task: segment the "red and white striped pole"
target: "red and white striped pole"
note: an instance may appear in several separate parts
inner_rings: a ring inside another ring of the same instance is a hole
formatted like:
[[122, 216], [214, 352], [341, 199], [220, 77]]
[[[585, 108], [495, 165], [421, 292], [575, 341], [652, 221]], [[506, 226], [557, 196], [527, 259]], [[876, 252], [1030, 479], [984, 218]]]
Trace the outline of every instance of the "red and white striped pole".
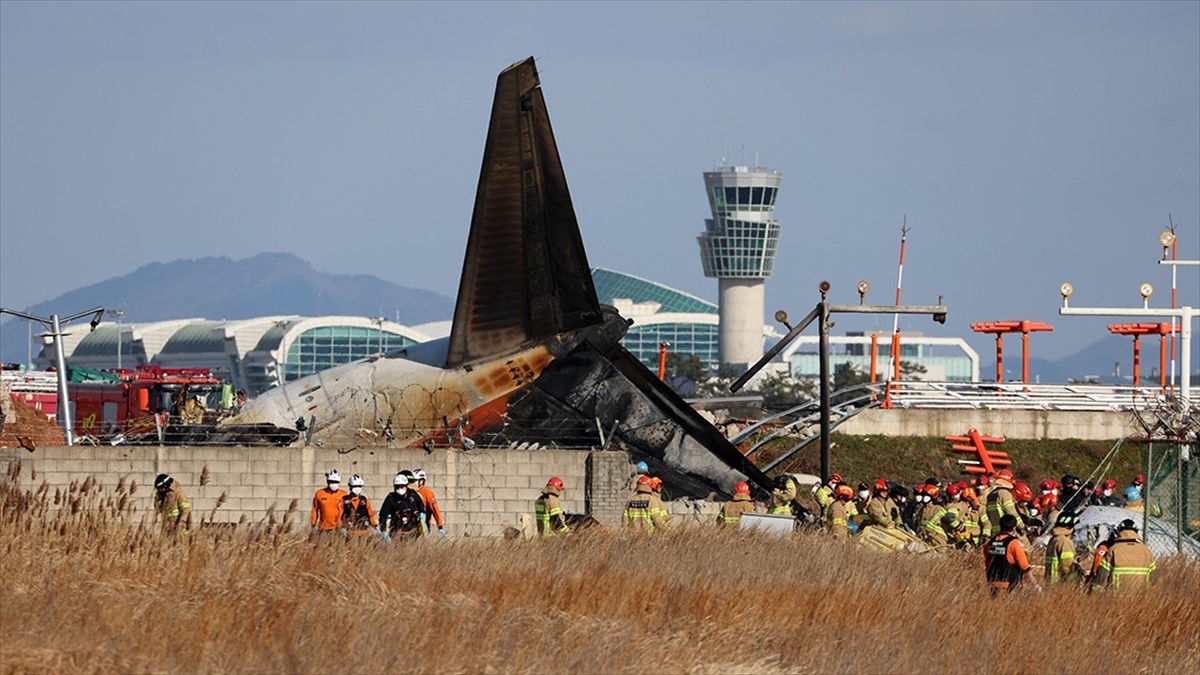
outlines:
[[[891, 408], [891, 400], [892, 380], [900, 380], [900, 364], [899, 353], [900, 345], [899, 324], [899, 313], [895, 313], [893, 319], [893, 331], [891, 348], [889, 356], [889, 366], [888, 379], [883, 407]], [[905, 213], [902, 223], [902, 236], [901, 240], [898, 278], [895, 301], [895, 305], [899, 307], [901, 303], [901, 296], [904, 260], [906, 245], [906, 236], [908, 231]]]

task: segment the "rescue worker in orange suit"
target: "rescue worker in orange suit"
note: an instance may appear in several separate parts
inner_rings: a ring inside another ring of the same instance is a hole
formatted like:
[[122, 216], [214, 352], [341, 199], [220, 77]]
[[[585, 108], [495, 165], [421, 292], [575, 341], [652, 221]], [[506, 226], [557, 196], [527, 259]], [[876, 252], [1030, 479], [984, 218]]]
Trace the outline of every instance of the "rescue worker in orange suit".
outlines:
[[417, 469], [414, 473], [416, 480], [417, 491], [423, 499], [426, 505], [427, 525], [431, 522], [436, 525], [439, 535], [446, 536], [443, 517], [434, 492], [431, 488], [427, 487], [427, 477], [426, 472], [422, 469]]
[[779, 515], [792, 515], [791, 502], [796, 499], [798, 488], [794, 479], [790, 475], [780, 474], [774, 480], [769, 513]]
[[167, 474], [159, 474], [155, 480], [155, 510], [162, 520], [163, 532], [169, 534], [188, 534], [191, 529], [191, 506], [189, 500], [176, 481]]
[[739, 481], [736, 485], [732, 500], [723, 503], [717, 517], [717, 523], [722, 526], [731, 525], [736, 526], [740, 522], [742, 514], [754, 512], [755, 508], [751, 498], [751, 492], [748, 483]]
[[341, 528], [344, 504], [344, 500], [348, 493], [340, 488], [341, 478], [339, 470], [333, 469], [326, 473], [326, 487], [318, 490], [314, 496], [310, 520], [310, 525], [313, 532], [332, 532]]
[[349, 537], [360, 537], [378, 529], [378, 520], [369, 499], [363, 493], [364, 481], [360, 475], [354, 473], [349, 480], [350, 492], [343, 498], [342, 521], [342, 527], [347, 533]]
[[1079, 581], [1084, 575], [1077, 558], [1073, 535], [1078, 519], [1074, 512], [1064, 511], [1058, 517], [1050, 531], [1051, 538], [1046, 546], [1044, 565], [1044, 573], [1047, 586], [1060, 582]]
[[875, 495], [867, 504], [865, 525], [873, 525], [885, 528], [896, 528], [900, 526], [899, 519], [900, 515], [898, 506], [889, 496], [889, 487], [886, 479], [880, 478], [875, 483]]
[[834, 500], [827, 510], [827, 515], [825, 523], [826, 530], [835, 539], [845, 539], [849, 537], [848, 523], [849, 517], [853, 514], [851, 502], [854, 498], [854, 490], [849, 485], [839, 484], [834, 492]]
[[653, 497], [651, 505], [651, 518], [656, 530], [665, 530], [669, 528], [670, 522], [670, 515], [661, 496], [662, 495], [663, 481], [657, 477], [650, 477], [650, 486]]
[[654, 503], [654, 495], [650, 484], [651, 480], [649, 476], [643, 475], [638, 477], [635, 492], [626, 502], [623, 514], [623, 527], [640, 532], [651, 533], [655, 531], [655, 524], [652, 515], [652, 507]]
[[1152, 552], [1139, 538], [1136, 523], [1131, 519], [1125, 519], [1118, 525], [1116, 538], [1106, 554], [1093, 581], [1092, 591], [1103, 591], [1126, 592], [1148, 588], [1152, 585], [1156, 569], [1156, 562]]
[[410, 539], [419, 539], [424, 537], [426, 531], [424, 526], [425, 508], [424, 503], [415, 488], [411, 487], [407, 472], [396, 473], [393, 482], [394, 489], [385, 499], [379, 513], [379, 519], [383, 524], [383, 529], [387, 540], [399, 538]]
[[984, 547], [986, 577], [993, 597], [997, 596], [1002, 590], [1013, 591], [1027, 579], [1036, 586], [1037, 578], [1029, 574], [1031, 568], [1027, 558], [1025, 548], [1016, 535], [1017, 517], [1011, 514], [1005, 514], [998, 520], [999, 532], [990, 538]]
[[542, 537], [549, 537], [570, 532], [561, 504], [560, 498], [565, 489], [564, 483], [560, 477], [551, 477], [543, 490], [541, 495], [535, 502], [535, 515], [538, 535]]

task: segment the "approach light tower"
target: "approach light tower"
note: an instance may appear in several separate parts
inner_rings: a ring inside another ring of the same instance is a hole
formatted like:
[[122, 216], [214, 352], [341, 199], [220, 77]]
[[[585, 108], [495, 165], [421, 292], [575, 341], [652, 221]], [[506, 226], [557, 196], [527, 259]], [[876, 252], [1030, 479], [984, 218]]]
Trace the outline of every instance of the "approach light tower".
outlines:
[[705, 277], [717, 277], [719, 285], [719, 361], [743, 369], [758, 360], [763, 354], [765, 279], [772, 275], [781, 223], [774, 219], [774, 206], [782, 175], [759, 167], [723, 166], [719, 170], [703, 173], [713, 218], [705, 220], [706, 228], [698, 240]]

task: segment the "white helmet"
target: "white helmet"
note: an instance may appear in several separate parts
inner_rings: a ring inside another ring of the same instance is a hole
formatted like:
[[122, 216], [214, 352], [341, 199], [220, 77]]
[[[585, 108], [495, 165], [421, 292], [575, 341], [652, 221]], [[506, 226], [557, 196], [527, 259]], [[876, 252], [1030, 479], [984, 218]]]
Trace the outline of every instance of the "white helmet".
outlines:
[[426, 472], [422, 469], [417, 469], [414, 473], [416, 480], [426, 480]]
[[361, 476], [357, 474], [351, 476], [349, 483], [349, 487], [361, 487], [365, 484]]
[[326, 482], [335, 483], [341, 483], [341, 476], [339, 471], [335, 469], [332, 469], [325, 474]]
[[409, 484], [408, 477], [402, 473], [397, 473], [394, 478], [393, 484], [395, 487], [406, 486]]

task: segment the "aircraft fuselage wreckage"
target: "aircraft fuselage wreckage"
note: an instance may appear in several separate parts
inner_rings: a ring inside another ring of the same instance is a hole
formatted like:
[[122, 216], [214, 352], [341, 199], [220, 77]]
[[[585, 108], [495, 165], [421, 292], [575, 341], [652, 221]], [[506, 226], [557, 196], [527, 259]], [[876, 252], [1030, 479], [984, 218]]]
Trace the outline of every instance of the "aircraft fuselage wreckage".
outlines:
[[468, 242], [450, 336], [325, 370], [266, 392], [251, 400], [229, 425], [269, 424], [292, 430], [301, 419], [308, 439], [325, 444], [455, 445], [469, 448], [502, 434], [504, 448], [520, 442], [562, 446], [601, 446], [624, 449], [664, 479], [669, 496], [704, 496], [714, 492], [729, 494], [741, 479], [769, 491], [769, 479], [714, 428], [619, 344], [629, 324], [613, 307], [599, 305], [533, 57], [504, 69], [498, 79]]

